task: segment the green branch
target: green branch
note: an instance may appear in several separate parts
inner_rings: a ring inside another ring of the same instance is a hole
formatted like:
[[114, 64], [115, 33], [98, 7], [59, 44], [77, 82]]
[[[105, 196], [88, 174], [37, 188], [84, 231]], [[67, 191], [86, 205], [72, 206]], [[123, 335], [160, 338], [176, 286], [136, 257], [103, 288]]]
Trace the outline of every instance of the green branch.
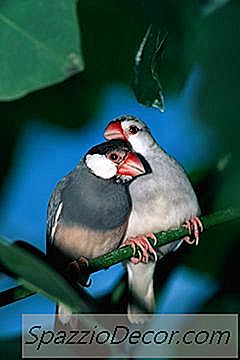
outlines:
[[[94, 259], [89, 260], [89, 273], [93, 273], [111, 266], [133, 257], [133, 250], [130, 245], [128, 245], [113, 251], [101, 256]], [[226, 210], [218, 211], [207, 216], [203, 216], [201, 219], [204, 229], [204, 231], [214, 226], [240, 218], [240, 210], [232, 209], [228, 209]], [[182, 238], [188, 235], [188, 230], [181, 226], [179, 229], [166, 231], [155, 234], [157, 238], [157, 243], [154, 247], [153, 240], [149, 239], [150, 243], [155, 249], [159, 247], [174, 241]]]
[[[91, 274], [126, 260], [130, 259], [133, 255], [133, 250], [130, 245], [128, 245], [93, 259], [89, 259], [87, 270], [88, 274]], [[204, 229], [204, 231], [214, 226], [238, 219], [240, 219], [240, 209], [233, 209], [229, 208], [229, 209], [218, 211], [207, 216], [203, 216], [201, 219]], [[0, 307], [22, 299], [34, 294], [36, 293], [28, 289], [22, 285], [6, 290], [0, 293]], [[157, 238], [157, 244], [152, 247], [156, 248], [182, 238], [188, 234], [188, 230], [181, 226], [179, 229], [166, 231], [155, 234]], [[153, 240], [149, 239], [149, 240], [153, 246]]]

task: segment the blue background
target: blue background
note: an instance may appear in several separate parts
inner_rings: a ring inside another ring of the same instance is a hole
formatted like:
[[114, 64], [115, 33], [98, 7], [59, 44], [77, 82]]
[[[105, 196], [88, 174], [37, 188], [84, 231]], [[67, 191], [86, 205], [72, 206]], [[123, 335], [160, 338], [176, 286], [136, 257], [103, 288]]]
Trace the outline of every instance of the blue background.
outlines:
[[[194, 119], [192, 109], [192, 100], [197, 87], [200, 75], [199, 71], [195, 70], [189, 80], [180, 96], [166, 102], [166, 112], [162, 114], [156, 109], [148, 109], [138, 104], [129, 88], [116, 85], [106, 88], [103, 95], [101, 106], [95, 119], [86, 127], [77, 131], [67, 130], [46, 123], [41, 119], [34, 119], [25, 126], [18, 143], [12, 168], [5, 183], [0, 209], [0, 227], [2, 234], [13, 240], [21, 238], [45, 251], [46, 210], [49, 197], [58, 180], [72, 169], [90, 147], [95, 144], [103, 141], [103, 130], [110, 120], [122, 114], [132, 114], [146, 121], [155, 137], [164, 149], [180, 161], [188, 172], [200, 166], [207, 166], [213, 160], [215, 153], [215, 140], [214, 131], [199, 123]], [[219, 284], [205, 275], [195, 273], [186, 267], [182, 266], [175, 269], [169, 278], [163, 290], [163, 295], [157, 309], [159, 312], [170, 313], [196, 312], [203, 302], [210, 298], [217, 289]], [[36, 295], [0, 309], [0, 336], [7, 337], [21, 332], [21, 313], [55, 313], [55, 304], [43, 297]], [[107, 293], [121, 276], [124, 270], [121, 264], [106, 271], [102, 271], [92, 276], [93, 284], [88, 290], [94, 297]], [[14, 281], [0, 274], [0, 289], [5, 289], [14, 285]]]

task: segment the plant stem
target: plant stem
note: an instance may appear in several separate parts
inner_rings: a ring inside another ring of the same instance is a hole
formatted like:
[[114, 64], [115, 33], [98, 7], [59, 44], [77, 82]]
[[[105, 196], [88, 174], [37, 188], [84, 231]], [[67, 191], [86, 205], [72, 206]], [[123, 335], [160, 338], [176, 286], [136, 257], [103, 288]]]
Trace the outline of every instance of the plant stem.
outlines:
[[[89, 273], [93, 273], [98, 271], [109, 267], [122, 261], [127, 260], [133, 256], [133, 250], [130, 245], [117, 249], [111, 252], [103, 255], [94, 259], [89, 259]], [[229, 208], [229, 209], [218, 211], [207, 216], [203, 216], [201, 219], [204, 229], [204, 231], [214, 226], [240, 218], [240, 210], [233, 209]], [[188, 234], [188, 230], [181, 226], [179, 229], [162, 232], [155, 234], [157, 238], [157, 244], [154, 246], [152, 238], [148, 240], [155, 249], [171, 242], [182, 238]]]
[[[133, 250], [130, 245], [125, 246], [93, 259], [89, 259], [88, 264], [87, 271], [89, 274], [108, 268], [113, 265], [129, 259], [133, 256]], [[204, 231], [210, 228], [233, 220], [240, 219], [240, 209], [234, 209], [230, 208], [225, 210], [219, 211], [203, 217], [201, 219], [204, 229]], [[4, 306], [32, 295], [36, 293], [21, 285], [12, 288], [4, 291], [0, 293], [0, 307]], [[182, 238], [188, 234], [188, 230], [181, 226], [179, 229], [166, 231], [155, 234], [157, 238], [157, 244], [153, 246], [153, 240], [149, 239], [152, 245], [155, 249], [171, 242]]]

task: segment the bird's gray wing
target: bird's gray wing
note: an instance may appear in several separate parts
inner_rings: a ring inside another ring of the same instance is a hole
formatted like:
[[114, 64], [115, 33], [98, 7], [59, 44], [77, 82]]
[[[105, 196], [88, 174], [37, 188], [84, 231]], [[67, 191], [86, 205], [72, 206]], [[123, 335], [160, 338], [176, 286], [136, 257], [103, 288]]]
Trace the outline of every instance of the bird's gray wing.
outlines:
[[59, 217], [62, 204], [61, 197], [62, 190], [64, 189], [66, 185], [68, 180], [68, 176], [65, 176], [61, 181], [60, 180], [52, 193], [48, 204], [47, 213], [47, 231], [46, 235], [47, 247], [47, 254], [49, 251], [49, 249], [52, 245], [54, 237], [54, 229], [56, 228]]

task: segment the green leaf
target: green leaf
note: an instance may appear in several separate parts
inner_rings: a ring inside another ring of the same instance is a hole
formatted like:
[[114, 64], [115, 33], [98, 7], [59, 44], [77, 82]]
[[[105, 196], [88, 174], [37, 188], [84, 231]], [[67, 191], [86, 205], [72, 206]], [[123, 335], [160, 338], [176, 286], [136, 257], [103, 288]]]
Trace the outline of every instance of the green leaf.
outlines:
[[2, 334], [1, 336], [0, 345], [0, 353], [3, 354], [5, 359], [14, 360], [20, 360], [22, 359], [21, 352], [21, 340], [22, 340], [20, 336], [18, 337], [9, 337], [3, 338]]
[[203, 16], [207, 16], [211, 14], [216, 10], [226, 5], [230, 0], [200, 0], [199, 2], [200, 10]]
[[[17, 101], [5, 102], [0, 103], [0, 112], [1, 116], [0, 129], [4, 134], [5, 147], [0, 148], [0, 152], [10, 154], [12, 141], [12, 128], [7, 125], [15, 123], [18, 127], [24, 122], [34, 119], [43, 119], [50, 123], [70, 128], [78, 128], [84, 126], [95, 118], [102, 103], [105, 89], [114, 82], [128, 84], [132, 74], [132, 56], [143, 30], [148, 26], [141, 7], [135, 0], [126, 1], [116, 0], [93, 1], [81, 0], [78, 4], [78, 15], [80, 19], [82, 44], [84, 44], [84, 57], [87, 62], [86, 71], [77, 74], [58, 84], [33, 92]], [[6, 170], [1, 166], [1, 171]]]
[[161, 33], [158, 28], [154, 26], [150, 26], [147, 31], [140, 45], [137, 53], [135, 59], [135, 67], [134, 90], [137, 100], [141, 103], [149, 107], [155, 107], [160, 109], [160, 111], [164, 111], [164, 101], [162, 88], [160, 83], [159, 72], [159, 66], [162, 55], [165, 49], [166, 39], [166, 34], [164, 37]]
[[59, 274], [38, 256], [32, 254], [31, 252], [20, 247], [15, 244], [9, 244], [7, 240], [0, 236], [0, 261], [7, 270], [14, 274], [23, 285], [29, 289], [40, 293], [56, 302], [61, 302], [71, 308], [73, 312], [86, 311], [87, 307], [80, 297], [62, 276]]
[[196, 6], [196, 1], [192, 0], [185, 0], [181, 1], [175, 0], [151, 0], [150, 2], [145, 1], [145, 10], [149, 17], [151, 25], [143, 39], [139, 47], [135, 60], [134, 90], [138, 101], [144, 105], [156, 107], [163, 111], [164, 109], [163, 96], [176, 95], [181, 91], [193, 67], [197, 62], [206, 41], [205, 37], [204, 20], [201, 16], [200, 10]]
[[0, 25], [1, 29], [0, 46], [0, 100], [9, 100], [16, 99], [30, 92], [59, 82], [78, 72], [83, 70], [84, 66], [80, 45], [80, 38], [79, 29], [76, 12], [76, 0], [57, 0], [45, 1], [23, 0], [19, 1], [13, 0], [9, 0], [0, 3]]

